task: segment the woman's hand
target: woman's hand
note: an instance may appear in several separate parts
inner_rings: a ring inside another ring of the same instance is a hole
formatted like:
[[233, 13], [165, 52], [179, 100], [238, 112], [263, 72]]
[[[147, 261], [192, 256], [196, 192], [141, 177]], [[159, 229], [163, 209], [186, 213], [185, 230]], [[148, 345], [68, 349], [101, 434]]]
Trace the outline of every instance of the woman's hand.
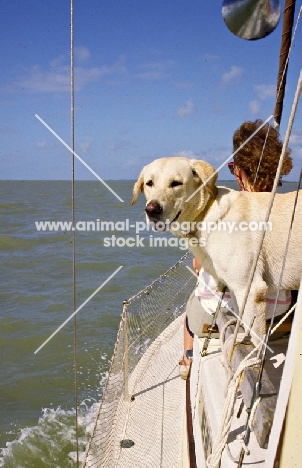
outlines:
[[201, 268], [201, 264], [199, 260], [195, 257], [193, 259], [193, 267], [196, 274], [198, 275]]

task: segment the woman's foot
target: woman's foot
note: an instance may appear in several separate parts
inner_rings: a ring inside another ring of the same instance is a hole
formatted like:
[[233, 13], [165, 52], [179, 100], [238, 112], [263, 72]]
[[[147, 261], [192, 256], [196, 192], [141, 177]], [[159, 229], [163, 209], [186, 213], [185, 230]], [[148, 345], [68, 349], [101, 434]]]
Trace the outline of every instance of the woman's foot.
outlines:
[[186, 380], [188, 376], [190, 369], [191, 364], [192, 362], [192, 358], [187, 358], [191, 356], [192, 356], [192, 350], [187, 350], [185, 354], [179, 362], [179, 374], [182, 379]]

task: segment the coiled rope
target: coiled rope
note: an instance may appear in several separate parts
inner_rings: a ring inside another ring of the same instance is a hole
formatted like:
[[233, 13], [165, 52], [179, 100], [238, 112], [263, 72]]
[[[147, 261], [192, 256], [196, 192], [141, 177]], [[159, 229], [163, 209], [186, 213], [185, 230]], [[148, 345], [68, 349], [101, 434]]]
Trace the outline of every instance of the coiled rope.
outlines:
[[[227, 444], [227, 440], [231, 425], [237, 394], [241, 380], [242, 374], [247, 367], [252, 367], [260, 365], [262, 359], [258, 356], [252, 357], [261, 347], [263, 343], [259, 343], [241, 362], [238, 368], [229, 382], [227, 390], [227, 393], [221, 420], [218, 433], [213, 444], [213, 449], [206, 462], [207, 464], [207, 468], [219, 468], [222, 453]], [[255, 413], [261, 398], [260, 396], [252, 403], [249, 421], [250, 430], [253, 430], [253, 422]], [[290, 310], [284, 315], [271, 331], [270, 335], [272, 335], [278, 328], [289, 316], [294, 310], [297, 304], [294, 304]], [[245, 431], [236, 438], [241, 443], [246, 454], [250, 453], [244, 441], [245, 435]], [[226, 323], [221, 332], [223, 336], [228, 325], [234, 323], [234, 319]], [[228, 359], [228, 353], [224, 346], [222, 349], [224, 359]], [[236, 460], [228, 449], [228, 454], [232, 460], [238, 461], [238, 456]]]

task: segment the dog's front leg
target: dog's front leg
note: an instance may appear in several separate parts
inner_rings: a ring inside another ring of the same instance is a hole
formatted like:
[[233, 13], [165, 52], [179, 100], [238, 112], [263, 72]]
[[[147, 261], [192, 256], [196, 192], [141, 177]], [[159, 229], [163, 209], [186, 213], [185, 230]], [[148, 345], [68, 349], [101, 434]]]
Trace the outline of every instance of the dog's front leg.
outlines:
[[247, 332], [251, 326], [251, 338], [254, 345], [257, 345], [263, 338], [266, 331], [265, 323], [266, 303], [267, 286], [264, 280], [260, 277], [254, 279], [247, 297], [246, 304], [244, 305], [244, 299], [246, 295], [246, 291], [241, 289], [240, 291], [234, 291], [240, 313], [244, 307], [244, 311], [242, 317], [242, 324]]

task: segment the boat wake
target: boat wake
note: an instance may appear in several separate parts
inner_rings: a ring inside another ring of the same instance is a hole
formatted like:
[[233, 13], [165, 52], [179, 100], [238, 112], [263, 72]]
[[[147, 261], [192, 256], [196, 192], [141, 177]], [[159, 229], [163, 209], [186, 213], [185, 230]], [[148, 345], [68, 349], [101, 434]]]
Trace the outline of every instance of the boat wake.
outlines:
[[[14, 440], [6, 443], [6, 447], [0, 450], [0, 467], [9, 468], [29, 468], [45, 466], [50, 466], [63, 468], [76, 467], [76, 454], [75, 409], [64, 409], [58, 406], [56, 409], [52, 408], [44, 408], [38, 421], [37, 425], [21, 429], [18, 437]], [[87, 398], [80, 403], [78, 410], [78, 429], [79, 457], [80, 461], [83, 459], [86, 446], [93, 428], [99, 404], [97, 400], [93, 398]], [[104, 375], [101, 380], [98, 394], [102, 391], [108, 375]]]

